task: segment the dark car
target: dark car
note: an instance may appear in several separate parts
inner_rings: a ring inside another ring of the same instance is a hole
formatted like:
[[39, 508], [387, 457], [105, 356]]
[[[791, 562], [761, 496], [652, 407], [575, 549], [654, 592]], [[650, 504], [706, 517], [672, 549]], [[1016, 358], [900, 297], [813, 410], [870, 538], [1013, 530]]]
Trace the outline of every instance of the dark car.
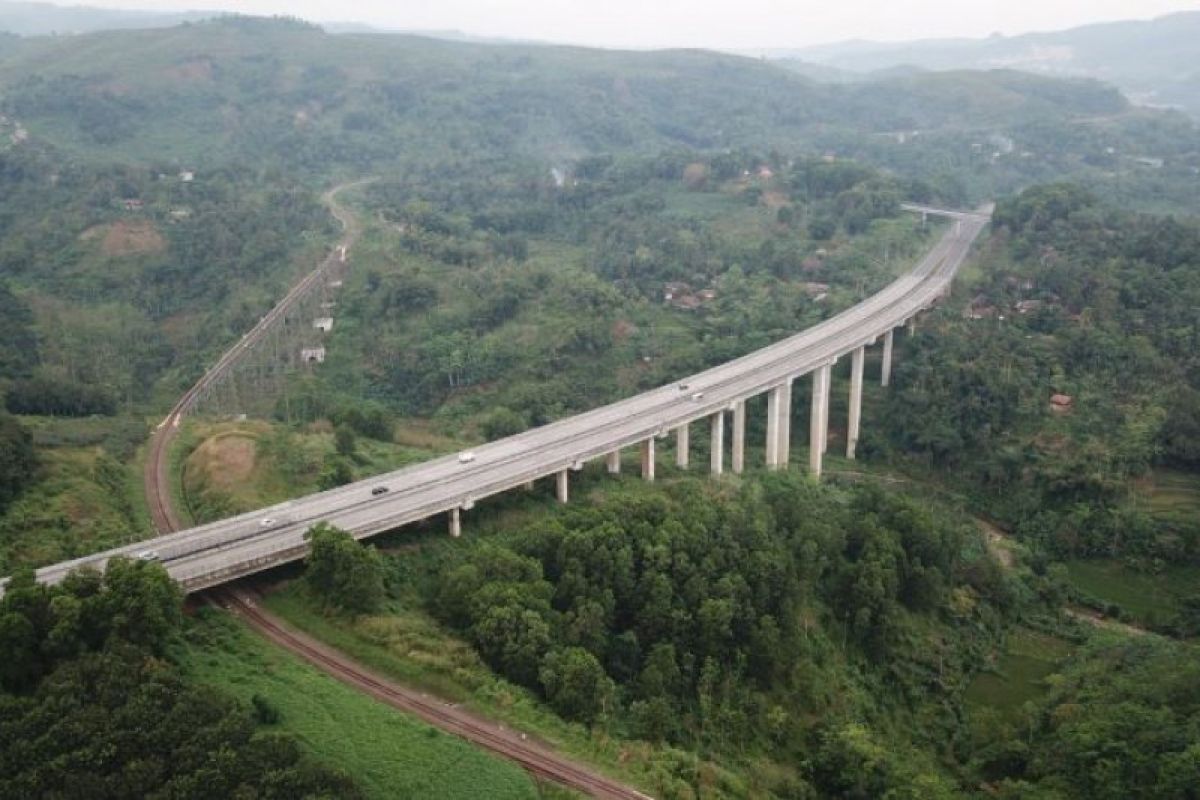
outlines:
[[371, 489], [371, 494], [374, 496], [378, 496], [387, 493], [390, 489], [386, 486], [376, 486]]

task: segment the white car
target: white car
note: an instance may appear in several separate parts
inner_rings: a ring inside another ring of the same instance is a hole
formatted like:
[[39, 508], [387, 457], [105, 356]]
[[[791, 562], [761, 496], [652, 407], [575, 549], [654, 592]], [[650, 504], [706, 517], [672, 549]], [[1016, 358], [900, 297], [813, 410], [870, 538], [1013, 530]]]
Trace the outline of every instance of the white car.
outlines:
[[265, 528], [271, 527], [275, 525], [277, 521], [274, 517], [263, 517], [259, 522], [260, 527]]
[[692, 394], [690, 399], [695, 402], [698, 402], [703, 399], [705, 393], [701, 392], [696, 392]]
[[159, 553], [155, 550], [145, 550], [137, 552], [135, 557], [139, 560], [144, 561], [158, 561], [160, 558]]
[[459, 454], [458, 459], [459, 463], [463, 464], [467, 464], [473, 462], [477, 456], [472, 452], [464, 452]]

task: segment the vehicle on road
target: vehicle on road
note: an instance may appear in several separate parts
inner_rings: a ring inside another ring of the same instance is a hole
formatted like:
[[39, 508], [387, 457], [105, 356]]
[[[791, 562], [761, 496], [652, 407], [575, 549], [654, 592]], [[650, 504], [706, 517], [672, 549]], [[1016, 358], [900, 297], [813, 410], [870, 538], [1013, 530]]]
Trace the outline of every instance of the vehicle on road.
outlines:
[[259, 522], [260, 527], [267, 528], [274, 526], [278, 521], [273, 517], [268, 516], [261, 519]]
[[144, 561], [156, 561], [160, 560], [160, 556], [157, 550], [149, 549], [151, 550], [143, 550], [138, 552], [135, 557], [139, 560]]
[[476, 456], [473, 452], [466, 452], [459, 454], [458, 459], [459, 463], [465, 464], [470, 463], [474, 461]]
[[389, 491], [389, 487], [385, 486], [376, 486], [371, 489], [371, 496], [379, 496], [384, 494]]
[[692, 394], [690, 399], [695, 402], [700, 401], [704, 396], [704, 392], [697, 392]]

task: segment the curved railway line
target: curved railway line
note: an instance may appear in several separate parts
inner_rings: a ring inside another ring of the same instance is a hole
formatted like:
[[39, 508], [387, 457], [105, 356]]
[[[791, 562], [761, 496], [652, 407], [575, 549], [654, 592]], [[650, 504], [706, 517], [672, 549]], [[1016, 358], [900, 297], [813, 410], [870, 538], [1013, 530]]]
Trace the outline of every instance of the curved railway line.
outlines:
[[[372, 673], [340, 653], [287, 626], [272, 615], [258, 608], [252, 596], [245, 590], [223, 587], [210, 590], [210, 598], [236, 615], [259, 634], [337, 680], [399, 710], [410, 713], [436, 727], [516, 763], [538, 778], [549, 780], [604, 800], [651, 800], [650, 796], [615, 780], [591, 771], [518, 733], [422, 693], [407, 688]], [[171, 489], [170, 448], [179, 431], [180, 422], [201, 390], [239, 357], [245, 338], [227, 352], [196, 384], [186, 391], [151, 436], [143, 476], [144, 488], [153, 524], [161, 535], [176, 532], [185, 527], [175, 510]], [[366, 182], [360, 181], [338, 187], [323, 196], [346, 233], [338, 247], [352, 247], [360, 231], [352, 215], [335, 201], [339, 191]], [[305, 276], [246, 337], [258, 335], [316, 280], [323, 278], [324, 265]]]
[[244, 620], [267, 639], [297, 655], [336, 679], [398, 709], [412, 714], [443, 731], [457, 735], [491, 752], [515, 762], [537, 777], [556, 782], [604, 800], [651, 800], [649, 795], [563, 758], [548, 748], [505, 726], [479, 717], [429, 695], [405, 688], [375, 674], [306, 635], [291, 629], [257, 607], [252, 595], [244, 590], [222, 588], [209, 591], [217, 602]]
[[[143, 478], [150, 513], [160, 538], [41, 569], [39, 580], [58, 581], [71, 569], [86, 565], [101, 568], [109, 556], [133, 556], [147, 546], [187, 591], [207, 590], [257, 632], [340, 681], [523, 766], [534, 775], [600, 798], [648, 798], [642, 792], [598, 773], [499, 725], [376, 675], [340, 653], [287, 626], [257, 605], [249, 593], [220, 584], [304, 556], [308, 549], [303, 534], [315, 520], [327, 520], [362, 538], [440, 513], [471, 508], [475, 501], [549, 475], [580, 468], [583, 462], [666, 434], [670, 430], [733, 409], [733, 405], [817, 369], [824, 369], [850, 350], [861, 349], [943, 297], [976, 236], [986, 224], [991, 212], [947, 212], [915, 205], [907, 210], [947, 215], [956, 222], [911, 271], [869, 298], [815, 326], [752, 353], [671, 384], [477, 448], [469, 462], [450, 455], [364, 481], [200, 527], [185, 530], [174, 506], [169, 453], [182, 419], [294, 303], [328, 274], [328, 268], [355, 243], [360, 231], [356, 219], [336, 202], [339, 191], [366, 182], [357, 180], [326, 192], [324, 199], [345, 230], [341, 243], [181, 397], [150, 438]], [[372, 488], [383, 483], [393, 490], [378, 497]]]

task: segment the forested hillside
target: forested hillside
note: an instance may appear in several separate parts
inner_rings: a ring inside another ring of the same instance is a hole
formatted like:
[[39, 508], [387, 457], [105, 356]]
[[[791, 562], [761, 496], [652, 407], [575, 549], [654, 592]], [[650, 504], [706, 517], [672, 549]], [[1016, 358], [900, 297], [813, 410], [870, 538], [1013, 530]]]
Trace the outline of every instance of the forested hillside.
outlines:
[[[1193, 475], [1200, 464], [1200, 374], [1197, 311], [1200, 306], [1200, 230], [1195, 219], [1145, 217], [1114, 208], [1075, 186], [1053, 185], [1030, 190], [998, 206], [995, 218], [997, 232], [985, 261], [986, 273], [963, 304], [941, 313], [919, 337], [919, 344], [897, 369], [897, 391], [886, 397], [884, 432], [869, 435], [871, 446], [903, 453], [927, 465], [942, 479], [969, 488], [990, 512], [1010, 526], [1043, 557], [1053, 559], [1116, 557], [1135, 570], [1161, 573], [1166, 565], [1200, 565], [1200, 527], [1194, 514], [1163, 514], [1145, 503], [1142, 487], [1154, 470], [1177, 468]], [[1162, 609], [1157, 620], [1169, 629], [1194, 632], [1193, 587], [1174, 609]]]
[[[842, 85], [817, 83], [769, 62], [699, 51], [633, 52], [450, 42], [411, 36], [333, 35], [296, 20], [232, 18], [162, 29], [0, 41], [0, 575], [149, 536], [139, 478], [144, 437], [185, 387], [326, 252], [338, 231], [317, 192], [349, 178], [376, 178], [345, 197], [363, 227], [335, 302], [324, 364], [292, 374], [268, 419], [197, 417], [184, 423], [171, 463], [181, 512], [199, 522], [338, 485], [550, 422], [728, 360], [823, 320], [903, 274], [943, 230], [899, 209], [904, 200], [963, 206], [996, 199], [994, 224], [949, 299], [898, 340], [892, 386], [869, 385], [858, 461], [842, 461], [846, 363], [838, 364], [826, 485], [801, 474], [809, 383], [796, 382], [792, 470], [761, 474], [762, 399], [750, 406], [748, 474], [704, 481], [662, 461], [656, 484], [584, 468], [565, 507], [544, 487], [479, 501], [461, 539], [447, 540], [440, 521], [390, 534], [375, 552], [321, 527], [308, 568], [273, 574], [263, 605], [388, 675], [537, 737], [665, 798], [1194, 797], [1196, 766], [1195, 636], [1200, 635], [1200, 134], [1184, 115], [1134, 107], [1109, 85], [1001, 70], [899, 75]], [[556, 797], [520, 773], [302, 669], [215, 608], [181, 621], [178, 594], [155, 564], [114, 562], [104, 576], [80, 575], [51, 590], [18, 573], [0, 603], [0, 796], [54, 795], [85, 785], [97, 797], [479, 796]]]
[[1142, 103], [1179, 105], [1194, 117], [1200, 114], [1200, 84], [1194, 67], [1200, 24], [1200, 15], [1193, 11], [1172, 14], [1149, 20], [1130, 20], [1093, 24], [1065, 30], [1008, 36], [996, 35], [981, 39], [922, 40], [898, 43], [852, 42], [817, 46], [775, 55], [804, 59], [829, 67], [868, 73], [898, 68], [940, 70], [994, 68], [1000, 66], [1041, 74], [1099, 78], [1117, 86]]
[[[712, 149], [747, 147], [855, 154], [871, 151], [877, 161], [925, 179], [957, 177], [973, 200], [1067, 169], [1104, 182], [1135, 169], [1126, 159], [1143, 155], [1196, 166], [1197, 139], [1168, 114], [1132, 110], [1116, 91], [1093, 81], [1048, 79], [1014, 72], [951, 73], [839, 86], [815, 83], [771, 63], [701, 51], [621, 52], [562, 47], [470, 44], [396, 35], [329, 34], [299, 21], [221, 19], [161, 30], [105, 32], [63, 40], [29, 38], [15, 55], [0, 62], [4, 113], [69, 152], [135, 161], [164, 160], [186, 170], [226, 162], [269, 164], [313, 178], [344, 170], [358, 174], [396, 163], [437, 163], [505, 154], [532, 157], [551, 167], [597, 152], [656, 151], [669, 147]], [[917, 131], [926, 138], [896, 142], [895, 133]], [[997, 135], [1013, 146], [989, 143]]]

